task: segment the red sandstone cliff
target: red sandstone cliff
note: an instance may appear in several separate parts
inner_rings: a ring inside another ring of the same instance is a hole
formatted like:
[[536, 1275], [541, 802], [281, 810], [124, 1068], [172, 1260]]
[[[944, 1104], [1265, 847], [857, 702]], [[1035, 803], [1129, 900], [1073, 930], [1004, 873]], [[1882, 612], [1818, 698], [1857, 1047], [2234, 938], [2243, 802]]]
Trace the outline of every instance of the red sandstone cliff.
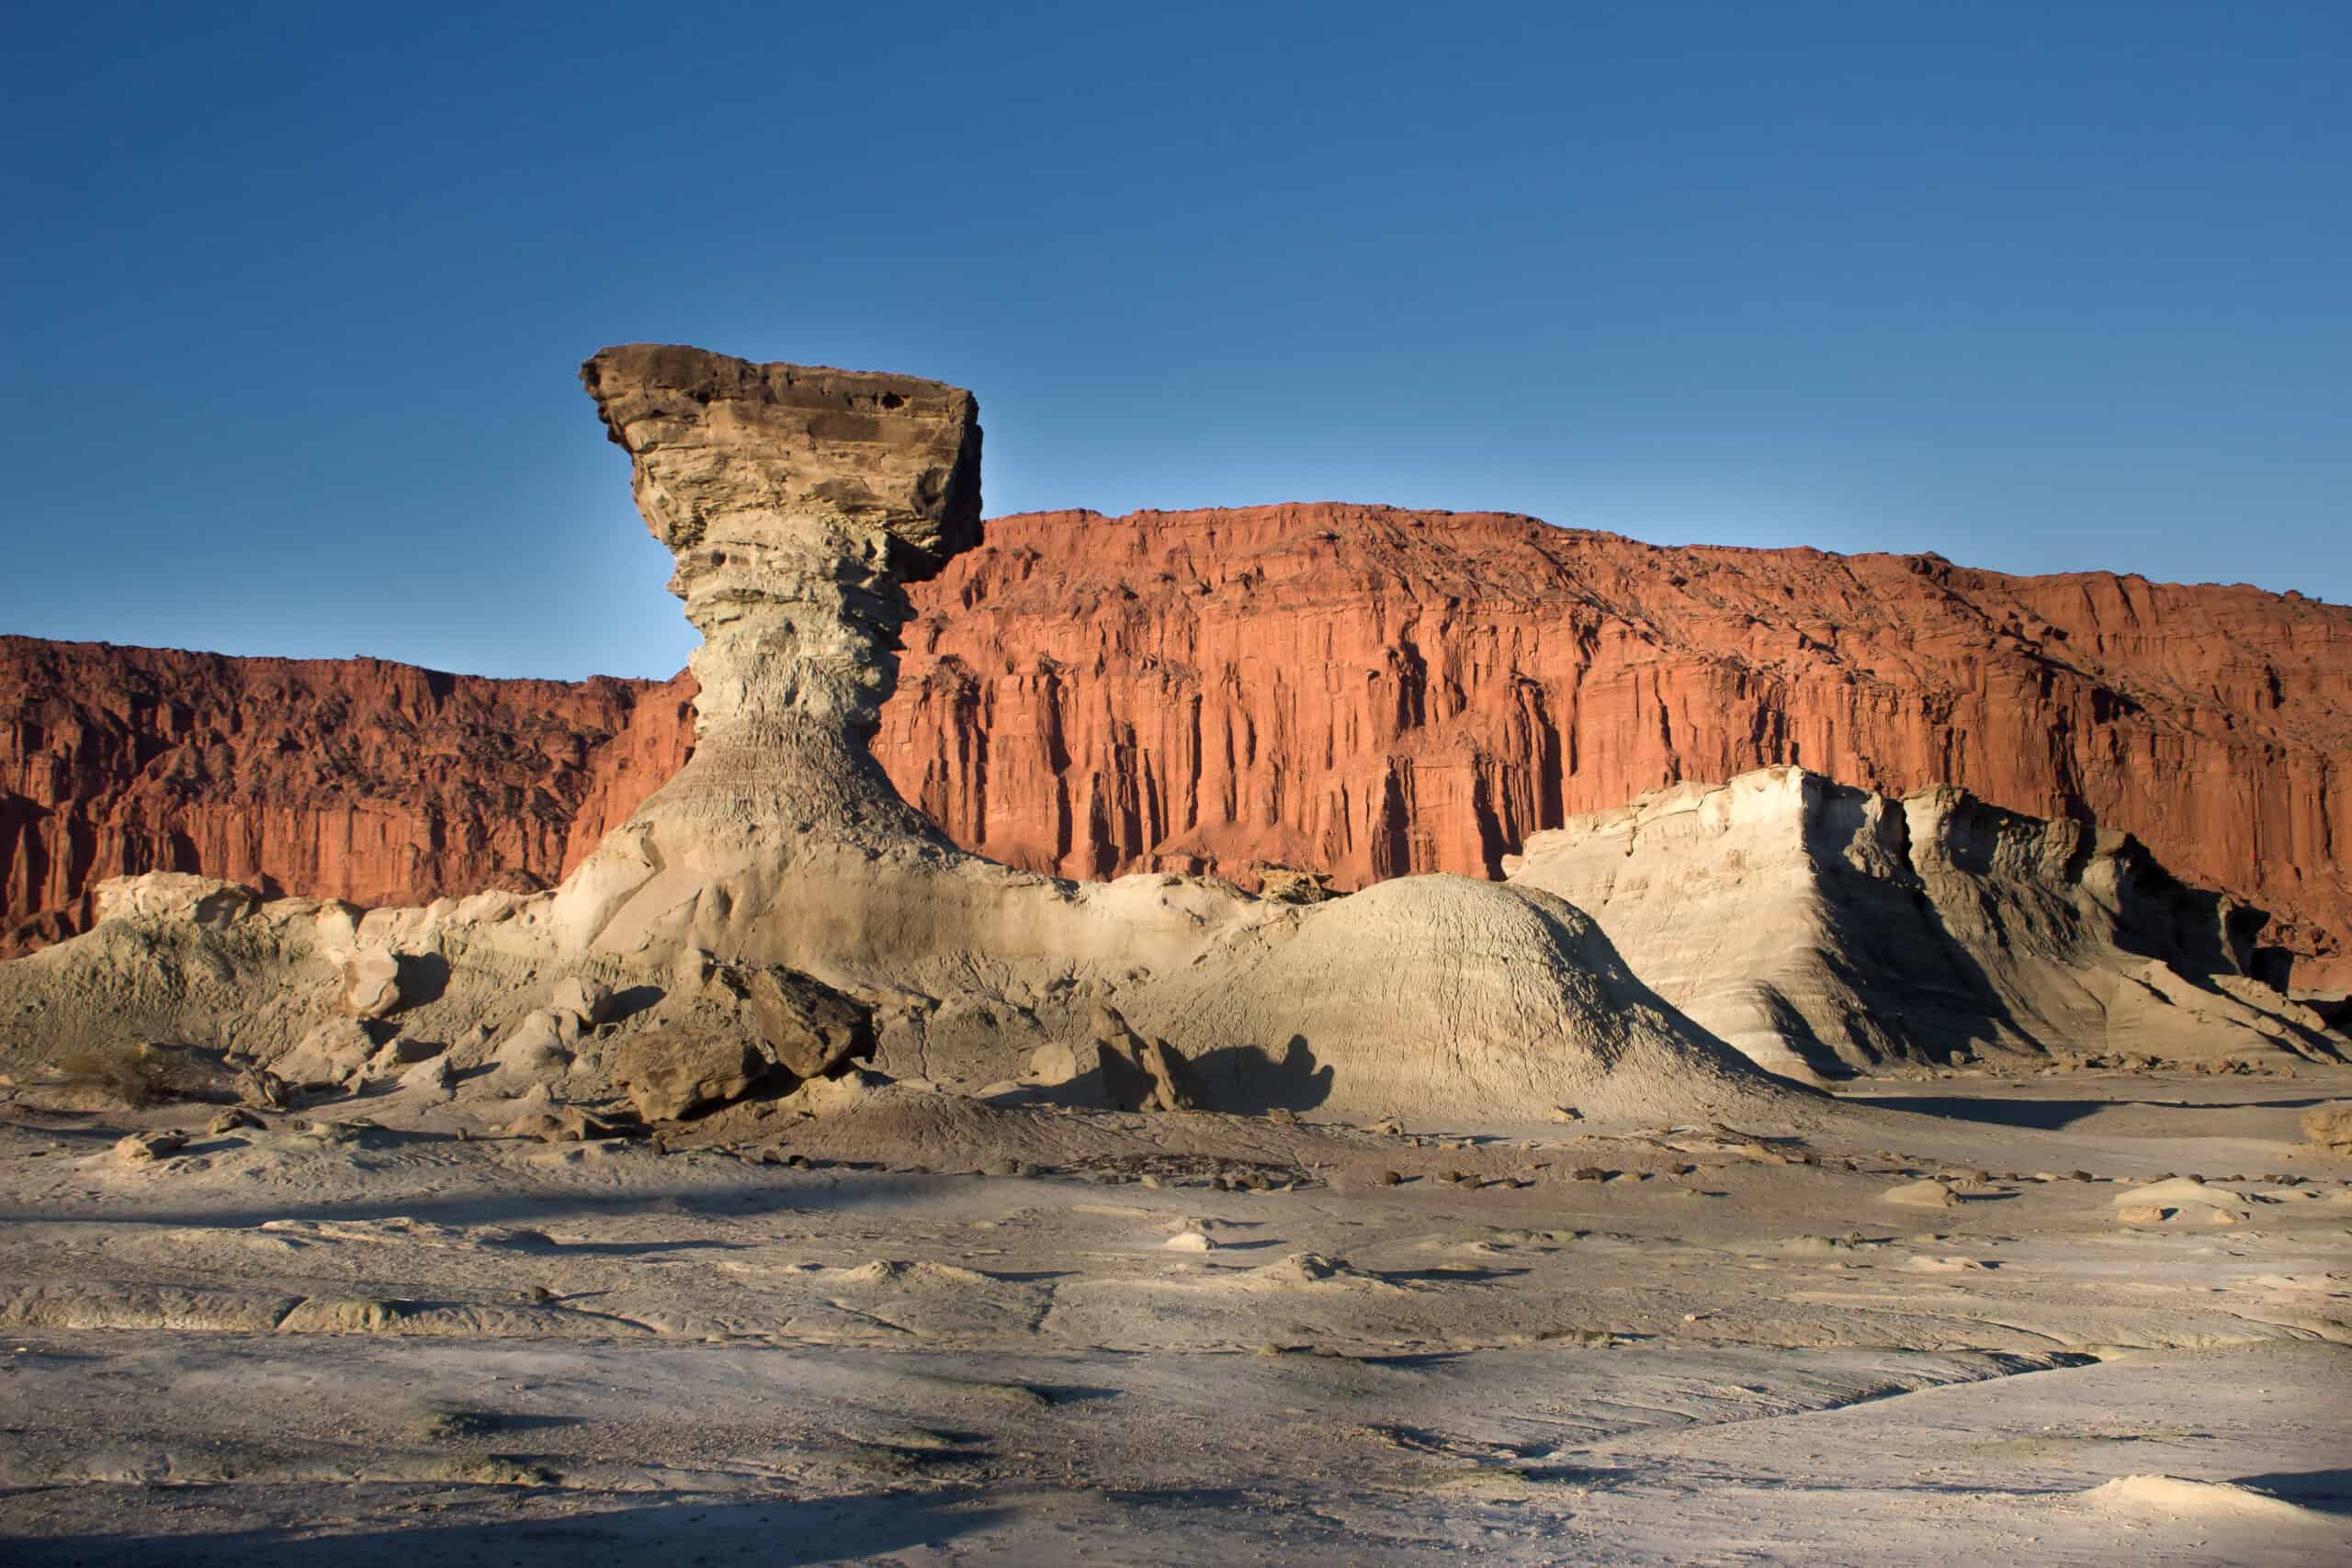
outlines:
[[[2138, 834], [2170, 869], [2281, 913], [2270, 938], [2308, 955], [2300, 982], [2352, 981], [2352, 610], [2240, 588], [2168, 586], [2101, 573], [2018, 579], [1925, 558], [1653, 547], [1509, 516], [1292, 505], [1217, 513], [1019, 515], [989, 523], [985, 543], [913, 592], [918, 613], [876, 750], [897, 784], [960, 842], [1015, 863], [1086, 877], [1157, 865], [1249, 876], [1267, 862], [1330, 870], [1340, 886], [1432, 868], [1488, 874], [1526, 833], [1677, 780], [1717, 780], [1781, 761], [1883, 791], [1954, 782], [1995, 804], [2038, 815], [2086, 817]], [[376, 662], [252, 660], [0, 638], [0, 931], [32, 919], [31, 939], [72, 925], [95, 878], [161, 864], [376, 903], [560, 874], [684, 756], [687, 684], [479, 681]]]
[[197, 871], [272, 889], [374, 903], [414, 901], [495, 886], [535, 886], [552, 882], [684, 761], [692, 686], [602, 680], [575, 683], [452, 676], [385, 661], [254, 659], [0, 637], [0, 957], [81, 930], [96, 881], [152, 868]]
[[2269, 937], [2310, 955], [2298, 978], [2343, 977], [2352, 897], [2352, 610], [2245, 588], [2170, 586], [2102, 573], [2016, 579], [1927, 558], [1654, 547], [1521, 518], [1321, 504], [1109, 518], [1080, 512], [996, 519], [983, 544], [920, 591], [900, 682], [876, 749], [896, 781], [960, 842], [1013, 863], [1086, 877], [1151, 866], [1243, 873], [1262, 861], [1331, 870], [1340, 886], [1430, 869], [1491, 875], [1525, 834], [1679, 779], [1721, 781], [1765, 763], [1796, 762], [1844, 782], [1896, 793], [1943, 781], [2032, 815], [2089, 818], [2138, 834], [2168, 866], [2284, 915]]

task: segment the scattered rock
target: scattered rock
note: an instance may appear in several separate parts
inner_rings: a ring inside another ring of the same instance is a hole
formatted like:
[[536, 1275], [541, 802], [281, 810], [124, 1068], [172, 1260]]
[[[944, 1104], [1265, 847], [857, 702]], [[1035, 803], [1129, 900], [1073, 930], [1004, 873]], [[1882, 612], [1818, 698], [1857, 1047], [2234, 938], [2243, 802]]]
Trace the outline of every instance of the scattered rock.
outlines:
[[[871, 1008], [812, 977], [779, 965], [767, 965], [740, 974], [742, 991], [774, 1060], [798, 1078], [826, 1077], [849, 1061], [871, 1057], [876, 1045]], [[740, 972], [728, 972], [730, 983]]]
[[1035, 1084], [1050, 1087], [1068, 1083], [1079, 1077], [1082, 1069], [1079, 1064], [1077, 1052], [1066, 1043], [1052, 1043], [1039, 1047], [1032, 1053], [1026, 1076]]
[[1260, 896], [1272, 902], [1299, 905], [1320, 903], [1340, 896], [1332, 890], [1330, 874], [1269, 863], [1256, 868], [1260, 882]]
[[276, 1073], [258, 1068], [251, 1068], [240, 1073], [235, 1081], [235, 1094], [242, 1104], [272, 1111], [283, 1111], [289, 1106], [289, 1099], [287, 1085]]
[[155, 1130], [130, 1134], [117, 1142], [112, 1151], [119, 1161], [128, 1164], [146, 1164], [179, 1152], [188, 1141], [185, 1134], [174, 1131]]
[[356, 1018], [342, 1018], [320, 1024], [307, 1033], [290, 1049], [269, 1064], [270, 1070], [289, 1084], [310, 1087], [344, 1087], [362, 1075], [377, 1049], [374, 1039]]
[[409, 1067], [437, 1055], [445, 1049], [439, 1043], [401, 1036], [386, 1043], [368, 1060], [364, 1076], [370, 1078], [401, 1077]]
[[218, 1114], [209, 1125], [208, 1133], [217, 1136], [245, 1129], [261, 1130], [266, 1126], [260, 1118], [242, 1109], [232, 1108]]
[[378, 948], [345, 956], [338, 966], [342, 982], [341, 1006], [345, 1012], [357, 1020], [379, 1020], [399, 1010], [403, 1003], [398, 958], [390, 953]]
[[609, 1061], [613, 1079], [648, 1122], [674, 1121], [741, 1099], [770, 1072], [770, 1064], [748, 1039], [730, 1030], [698, 1026], [678, 1026], [626, 1036], [614, 1043]]
[[1558, 1123], [1569, 1123], [1581, 1122], [1583, 1117], [1580, 1111], [1573, 1106], [1562, 1105], [1554, 1105], [1548, 1113], [1548, 1118], [1551, 1122]]
[[1903, 1206], [1928, 1208], [1943, 1208], [1955, 1206], [1958, 1201], [1950, 1189], [1941, 1182], [1932, 1179], [1923, 1179], [1894, 1187], [1883, 1195], [1882, 1201]]
[[398, 1081], [400, 1090], [425, 1104], [447, 1103], [455, 1095], [455, 1076], [446, 1055], [429, 1057], [402, 1073]]
[[542, 1077], [567, 1071], [571, 1060], [571, 1046], [582, 1034], [579, 1014], [542, 1008], [528, 1014], [498, 1043], [497, 1063], [501, 1072], [518, 1077]]
[[587, 1142], [626, 1137], [642, 1132], [642, 1128], [610, 1120], [575, 1105], [559, 1105], [526, 1111], [503, 1129], [504, 1135], [552, 1144]]
[[580, 1031], [584, 1032], [607, 1021], [613, 998], [610, 987], [588, 976], [571, 976], [556, 981], [551, 987], [547, 1006], [549, 1011], [572, 1014], [580, 1021]]
[[2322, 1148], [2335, 1151], [2352, 1150], [2352, 1101], [2336, 1101], [2311, 1107], [2303, 1112], [2300, 1122], [2301, 1132], [2306, 1141]]

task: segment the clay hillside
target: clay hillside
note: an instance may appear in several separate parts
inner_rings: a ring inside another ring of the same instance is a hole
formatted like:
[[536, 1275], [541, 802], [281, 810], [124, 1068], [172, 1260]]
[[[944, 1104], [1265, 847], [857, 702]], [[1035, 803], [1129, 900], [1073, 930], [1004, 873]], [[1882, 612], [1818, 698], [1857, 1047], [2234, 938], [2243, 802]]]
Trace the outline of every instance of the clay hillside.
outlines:
[[[1091, 879], [1143, 868], [1213, 872], [1252, 884], [1270, 864], [1326, 873], [1340, 888], [1432, 869], [1496, 876], [1530, 835], [1679, 781], [1716, 782], [1779, 762], [1891, 795], [1949, 783], [2014, 811], [2092, 821], [2137, 835], [2167, 868], [2274, 912], [2263, 940], [2298, 954], [2298, 985], [2352, 983], [2352, 610], [2243, 587], [2183, 587], [2101, 573], [2018, 579], [1921, 558], [1657, 547], [1512, 516], [1295, 504], [1221, 512], [1006, 516], [933, 580], [914, 585], [899, 682], [874, 749], [895, 783], [961, 844], [1016, 865]], [[371, 905], [557, 880], [683, 761], [690, 747], [691, 683], [500, 682], [375, 662], [247, 660], [0, 637], [0, 953], [25, 951], [86, 924], [94, 884], [121, 873], [174, 868]]]

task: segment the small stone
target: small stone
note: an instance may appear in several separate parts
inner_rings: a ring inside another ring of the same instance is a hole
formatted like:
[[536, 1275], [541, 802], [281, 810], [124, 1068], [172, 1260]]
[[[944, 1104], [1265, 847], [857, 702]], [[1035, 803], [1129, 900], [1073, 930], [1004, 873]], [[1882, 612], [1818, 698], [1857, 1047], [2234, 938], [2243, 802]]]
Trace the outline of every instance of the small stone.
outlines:
[[1379, 1177], [1379, 1184], [1385, 1187], [1395, 1187], [1402, 1184], [1403, 1178], [1399, 1172], [1393, 1170], [1384, 1170]]
[[1937, 1180], [1924, 1179], [1890, 1189], [1882, 1198], [1883, 1201], [1902, 1206], [1943, 1208], [1956, 1206], [1958, 1201], [1948, 1187]]
[[219, 1113], [209, 1125], [209, 1132], [214, 1135], [220, 1135], [244, 1129], [263, 1129], [266, 1125], [259, 1117], [241, 1109], [232, 1108]]

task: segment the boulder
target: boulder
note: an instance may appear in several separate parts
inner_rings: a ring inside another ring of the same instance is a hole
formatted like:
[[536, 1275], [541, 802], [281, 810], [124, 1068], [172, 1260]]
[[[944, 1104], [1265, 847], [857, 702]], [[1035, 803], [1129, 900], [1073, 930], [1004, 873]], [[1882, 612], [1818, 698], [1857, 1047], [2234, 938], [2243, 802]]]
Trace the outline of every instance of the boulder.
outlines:
[[790, 1108], [818, 1117], [839, 1115], [871, 1103], [886, 1090], [897, 1089], [922, 1092], [915, 1083], [902, 1083], [878, 1072], [854, 1068], [834, 1077], [806, 1080], [791, 1098]]
[[580, 1038], [580, 1020], [576, 1014], [542, 1008], [526, 1015], [498, 1044], [496, 1058], [501, 1072], [519, 1076], [537, 1076], [567, 1070], [571, 1062], [571, 1045]]
[[175, 1153], [184, 1148], [187, 1141], [185, 1134], [174, 1131], [160, 1130], [133, 1133], [118, 1141], [113, 1151], [117, 1160], [130, 1164], [143, 1164], [152, 1162]]
[[379, 1020], [397, 1010], [402, 1004], [398, 957], [384, 950], [368, 950], [344, 957], [338, 965], [342, 987], [340, 1004], [344, 1011], [359, 1020]]
[[1041, 1046], [1032, 1053], [1026, 1076], [1031, 1082], [1047, 1087], [1065, 1084], [1079, 1077], [1082, 1070], [1077, 1051], [1068, 1043], [1057, 1042]]
[[376, 1051], [367, 1065], [365, 1076], [371, 1078], [399, 1077], [414, 1065], [441, 1055], [446, 1048], [439, 1043], [400, 1035]]
[[608, 1057], [613, 1079], [648, 1122], [677, 1121], [742, 1098], [773, 1072], [773, 1065], [752, 1041], [733, 1030], [684, 1024], [626, 1036], [613, 1043]]
[[399, 1078], [399, 1089], [423, 1104], [445, 1104], [455, 1096], [455, 1077], [446, 1054], [430, 1057], [408, 1068]]
[[257, 1067], [239, 1072], [235, 1081], [235, 1095], [241, 1104], [268, 1110], [285, 1110], [290, 1102], [286, 1083], [277, 1073]]
[[1951, 1189], [1942, 1183], [1932, 1179], [1922, 1179], [1894, 1188], [1883, 1195], [1883, 1201], [1902, 1206], [1928, 1208], [1949, 1208], [1956, 1205], [1958, 1201]]
[[2304, 1140], [2325, 1150], [2352, 1152], [2352, 1101], [2337, 1101], [2313, 1106], [2304, 1111], [2299, 1122]]
[[572, 976], [558, 980], [551, 987], [547, 1008], [555, 1013], [571, 1015], [579, 1021], [574, 1035], [601, 1024], [608, 1018], [613, 998], [610, 987], [590, 977]]
[[343, 1087], [362, 1075], [377, 1050], [375, 1040], [356, 1018], [341, 1018], [317, 1025], [300, 1039], [289, 1050], [271, 1062], [268, 1068], [279, 1078], [292, 1085]]
[[827, 1077], [851, 1059], [870, 1057], [876, 1043], [870, 1008], [806, 975], [777, 965], [762, 965], [741, 976], [742, 992], [775, 1061], [799, 1078]]

